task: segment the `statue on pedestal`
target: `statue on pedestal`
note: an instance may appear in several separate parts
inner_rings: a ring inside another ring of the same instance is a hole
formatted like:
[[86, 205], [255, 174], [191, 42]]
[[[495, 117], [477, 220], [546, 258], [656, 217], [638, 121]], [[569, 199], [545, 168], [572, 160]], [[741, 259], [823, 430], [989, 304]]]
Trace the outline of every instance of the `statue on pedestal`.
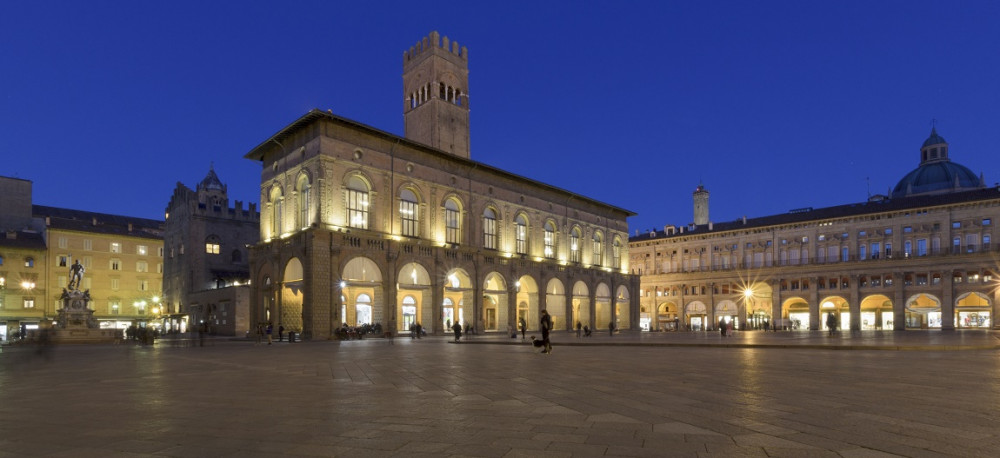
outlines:
[[70, 278], [68, 286], [69, 290], [79, 290], [82, 282], [82, 278], [85, 271], [84, 265], [80, 264], [79, 260], [76, 260], [70, 268]]

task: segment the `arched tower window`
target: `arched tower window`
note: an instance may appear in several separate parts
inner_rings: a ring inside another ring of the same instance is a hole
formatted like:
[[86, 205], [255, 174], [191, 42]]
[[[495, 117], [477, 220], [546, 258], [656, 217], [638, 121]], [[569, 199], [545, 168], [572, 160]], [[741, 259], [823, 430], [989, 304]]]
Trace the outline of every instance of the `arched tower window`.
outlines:
[[498, 245], [497, 240], [497, 228], [496, 224], [497, 216], [496, 212], [491, 207], [484, 210], [483, 219], [483, 248], [496, 250]]
[[528, 229], [527, 225], [527, 221], [524, 215], [520, 213], [515, 220], [515, 250], [517, 254], [527, 254], [528, 245], [528, 240], [527, 233]]
[[570, 234], [570, 261], [577, 263], [581, 262], [581, 248], [580, 244], [582, 235], [582, 230], [578, 227], [574, 227]]
[[593, 252], [592, 265], [602, 265], [603, 261], [603, 254], [604, 244], [603, 235], [600, 231], [596, 231], [593, 238]]
[[403, 189], [400, 193], [400, 204], [401, 232], [403, 236], [412, 237], [419, 237], [419, 204], [415, 193], [409, 189]]
[[298, 192], [298, 213], [299, 225], [302, 229], [312, 224], [311, 211], [311, 186], [308, 175], [303, 174], [298, 178], [296, 189]]
[[546, 221], [544, 228], [544, 256], [551, 259], [555, 257], [556, 249], [556, 231], [554, 223], [551, 221]]
[[369, 225], [369, 188], [366, 182], [357, 176], [353, 176], [348, 180], [347, 189], [347, 220], [350, 227], [362, 229], [368, 229]]
[[615, 237], [613, 244], [613, 252], [612, 267], [617, 269], [621, 268], [621, 263], [622, 259], [621, 255], [622, 249], [622, 242], [619, 237]]
[[449, 198], [445, 203], [444, 213], [446, 229], [446, 243], [458, 244], [461, 243], [461, 229], [460, 208], [458, 202], [454, 199]]
[[282, 203], [283, 199], [280, 187], [275, 186], [271, 191], [270, 195], [271, 211], [271, 236], [277, 238], [282, 232]]

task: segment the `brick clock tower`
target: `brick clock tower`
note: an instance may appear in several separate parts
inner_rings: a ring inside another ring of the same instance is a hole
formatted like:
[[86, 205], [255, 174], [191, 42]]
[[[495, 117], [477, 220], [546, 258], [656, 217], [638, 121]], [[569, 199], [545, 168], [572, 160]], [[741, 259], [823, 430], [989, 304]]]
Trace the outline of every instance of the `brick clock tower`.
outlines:
[[464, 158], [470, 158], [468, 78], [468, 50], [446, 37], [442, 39], [435, 30], [403, 54], [404, 124], [404, 137]]

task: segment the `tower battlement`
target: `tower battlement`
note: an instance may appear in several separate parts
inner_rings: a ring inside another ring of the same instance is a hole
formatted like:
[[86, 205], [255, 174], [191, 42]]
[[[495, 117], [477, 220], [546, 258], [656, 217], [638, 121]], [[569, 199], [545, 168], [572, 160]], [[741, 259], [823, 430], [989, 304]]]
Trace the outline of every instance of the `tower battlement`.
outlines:
[[404, 67], [411, 62], [415, 61], [425, 53], [432, 52], [436, 49], [443, 53], [447, 53], [463, 61], [468, 61], [468, 51], [466, 47], [462, 46], [456, 41], [450, 41], [447, 36], [442, 38], [437, 31], [433, 31], [413, 46], [408, 51], [404, 51], [403, 56]]

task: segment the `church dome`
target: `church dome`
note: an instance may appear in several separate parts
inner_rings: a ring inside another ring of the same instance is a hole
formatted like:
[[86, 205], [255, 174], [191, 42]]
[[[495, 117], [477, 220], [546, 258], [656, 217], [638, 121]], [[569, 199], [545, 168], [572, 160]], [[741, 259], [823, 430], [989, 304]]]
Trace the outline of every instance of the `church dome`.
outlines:
[[950, 161], [948, 154], [948, 143], [933, 128], [931, 134], [921, 147], [921, 164], [902, 178], [892, 190], [891, 197], [896, 198], [920, 195], [928, 195], [970, 190], [984, 188], [983, 180], [965, 166]]

